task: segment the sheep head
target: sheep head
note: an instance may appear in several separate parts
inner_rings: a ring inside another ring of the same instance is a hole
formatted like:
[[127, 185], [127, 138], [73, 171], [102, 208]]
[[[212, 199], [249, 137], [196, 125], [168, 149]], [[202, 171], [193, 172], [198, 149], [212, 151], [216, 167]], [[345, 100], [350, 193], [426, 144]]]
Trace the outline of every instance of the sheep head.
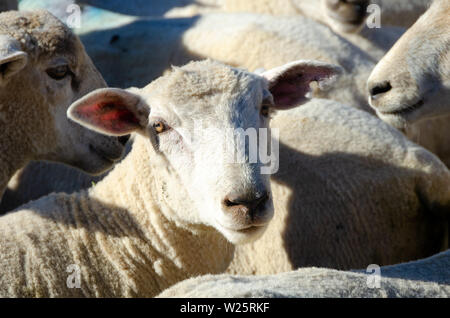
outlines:
[[8, 137], [15, 136], [14, 146], [27, 153], [28, 160], [47, 160], [65, 163], [94, 174], [100, 173], [111, 167], [115, 160], [120, 158], [124, 150], [124, 145], [116, 138], [109, 137], [90, 131], [67, 119], [66, 112], [70, 104], [92, 90], [107, 86], [87, 55], [78, 37], [63, 23], [46, 11], [23, 12], [11, 11], [0, 14], [0, 120], [4, 129], [3, 134]]
[[433, 2], [430, 8], [399, 40], [376, 66], [368, 80], [369, 103], [376, 110], [379, 117], [383, 120], [399, 129], [404, 129], [408, 125], [426, 119], [443, 116], [450, 114], [450, 2], [438, 0]]
[[168, 74], [156, 80], [142, 89], [103, 89], [95, 91], [69, 107], [68, 116], [85, 127], [112, 136], [118, 136], [136, 132], [148, 140], [149, 164], [156, 173], [160, 191], [158, 196], [175, 211], [172, 217], [179, 223], [207, 224], [214, 227], [233, 243], [249, 242], [259, 237], [264, 231], [273, 215], [273, 203], [271, 199], [269, 176], [272, 170], [266, 166], [277, 167], [271, 160], [276, 161], [277, 146], [269, 128], [270, 115], [274, 110], [291, 108], [305, 102], [310, 82], [316, 81], [320, 82], [333, 76], [340, 71], [336, 66], [307, 61], [294, 62], [258, 75], [211, 61], [191, 62], [182, 68], [175, 68]]

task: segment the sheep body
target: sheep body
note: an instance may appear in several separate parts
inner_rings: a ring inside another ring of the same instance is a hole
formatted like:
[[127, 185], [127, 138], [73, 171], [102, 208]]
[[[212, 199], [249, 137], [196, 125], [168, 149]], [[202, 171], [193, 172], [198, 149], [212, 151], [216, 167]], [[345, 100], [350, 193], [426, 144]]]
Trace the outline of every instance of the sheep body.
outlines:
[[291, 272], [267, 276], [243, 276], [221, 275], [209, 275], [190, 279], [179, 283], [161, 293], [158, 297], [197, 298], [248, 298], [252, 297], [259, 298], [312, 298], [332, 298], [355, 297], [374, 298], [413, 297], [422, 298], [441, 297], [446, 298], [450, 297], [450, 255], [448, 251], [423, 260], [380, 268], [380, 278], [378, 287], [373, 271], [369, 274], [320, 268], [304, 268]]

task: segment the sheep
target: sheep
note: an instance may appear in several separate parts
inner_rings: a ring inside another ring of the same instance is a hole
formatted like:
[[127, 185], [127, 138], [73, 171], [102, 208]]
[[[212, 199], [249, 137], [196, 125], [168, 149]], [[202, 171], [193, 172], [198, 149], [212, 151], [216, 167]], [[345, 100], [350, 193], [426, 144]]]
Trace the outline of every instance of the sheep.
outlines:
[[59, 162], [73, 166], [89, 173], [96, 174], [107, 170], [121, 157], [124, 149], [123, 143], [117, 137], [107, 137], [87, 130], [78, 125], [68, 121], [65, 114], [69, 105], [74, 101], [95, 88], [105, 87], [105, 82], [93, 65], [77, 36], [72, 33], [66, 26], [46, 11], [26, 12], [8, 11], [0, 14], [0, 121], [2, 128], [0, 136], [0, 198], [13, 174], [32, 160], [46, 160]]
[[[131, 152], [108, 176], [88, 190], [72, 194], [53, 194], [23, 206], [20, 210], [0, 217], [0, 296], [17, 297], [22, 296], [93, 296], [97, 297], [126, 296], [154, 296], [175, 283], [195, 275], [223, 272], [231, 261], [234, 244], [250, 242], [262, 235], [273, 215], [273, 206], [268, 174], [263, 172], [266, 167], [260, 159], [250, 161], [250, 147], [242, 147], [240, 140], [225, 133], [243, 129], [267, 130], [271, 111], [290, 108], [305, 102], [311, 81], [327, 81], [340, 72], [337, 66], [311, 61], [296, 61], [257, 75], [207, 60], [177, 68], [142, 89], [132, 88], [127, 90], [108, 88], [94, 91], [70, 106], [67, 116], [84, 126], [107, 135], [119, 136], [134, 133], [135, 137]], [[67, 276], [66, 269], [79, 272], [80, 278], [69, 281], [71, 288], [66, 285]], [[256, 144], [269, 146], [270, 138], [257, 137]], [[233, 158], [245, 158], [237, 163]]]
[[[353, 297], [358, 298], [391, 297], [415, 297], [419, 298], [442, 297], [446, 298], [450, 297], [450, 252], [448, 251], [424, 260], [380, 268], [379, 277], [373, 270], [366, 272], [371, 274], [335, 270], [323, 268], [303, 268], [296, 271], [267, 276], [243, 276], [221, 275], [207, 275], [186, 280], [166, 290], [156, 297], [161, 298], [173, 297], [180, 298], [206, 298], [210, 297], [221, 298], [248, 298], [252, 297], [265, 298], [294, 297], [299, 298], [324, 297], [331, 298]], [[429, 277], [436, 277], [439, 281], [429, 280]]]
[[17, 10], [18, 8], [18, 1], [16, 0], [4, 0], [0, 2], [0, 12], [12, 10]]
[[447, 222], [450, 211], [450, 171], [432, 154], [408, 140], [397, 130], [371, 115], [334, 101], [314, 99], [298, 109], [277, 114], [272, 120], [271, 129], [280, 129], [279, 171], [270, 178], [276, 215], [261, 239], [251, 244], [237, 247], [233, 261], [226, 273], [233, 274], [249, 274], [266, 275], [290, 271], [302, 267], [315, 266], [345, 270], [366, 267], [370, 264], [387, 265], [424, 258], [437, 253], [447, 246]]
[[450, 133], [450, 105], [449, 101], [450, 75], [449, 42], [450, 20], [450, 2], [441, 0], [436, 0], [429, 9], [403, 36], [377, 65], [370, 76], [367, 83], [370, 104], [381, 119], [412, 136], [421, 143], [425, 140], [431, 145], [430, 149], [437, 154], [450, 168], [450, 144], [448, 140]]

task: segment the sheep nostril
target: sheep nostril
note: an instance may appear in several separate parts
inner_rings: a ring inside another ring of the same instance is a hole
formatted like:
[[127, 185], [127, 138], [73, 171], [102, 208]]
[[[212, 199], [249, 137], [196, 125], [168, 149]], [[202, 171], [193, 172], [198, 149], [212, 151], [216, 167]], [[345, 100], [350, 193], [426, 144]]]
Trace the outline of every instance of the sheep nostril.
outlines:
[[371, 97], [373, 98], [385, 93], [391, 90], [392, 88], [390, 82], [386, 81], [385, 82], [379, 83], [376, 84], [369, 88], [369, 92]]
[[230, 200], [228, 196], [224, 199], [223, 204], [226, 207], [232, 207], [240, 205], [240, 203], [236, 202], [232, 202], [234, 201]]
[[126, 136], [122, 136], [118, 137], [119, 144], [120, 142], [122, 145], [126, 145], [126, 144], [130, 138], [130, 135], [124, 135]]
[[268, 201], [269, 197], [268, 193], [264, 193], [263, 195], [257, 198], [251, 199], [245, 199], [233, 198], [230, 196], [226, 196], [224, 200], [223, 199], [223, 204], [224, 208], [228, 211], [234, 211], [237, 209], [244, 209], [248, 211], [254, 211], [261, 207], [262, 206]]

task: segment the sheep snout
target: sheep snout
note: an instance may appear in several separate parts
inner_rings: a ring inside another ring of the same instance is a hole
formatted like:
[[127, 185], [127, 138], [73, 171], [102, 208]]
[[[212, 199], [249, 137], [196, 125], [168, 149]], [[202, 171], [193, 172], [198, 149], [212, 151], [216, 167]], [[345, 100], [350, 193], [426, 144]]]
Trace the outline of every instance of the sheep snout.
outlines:
[[266, 192], [259, 196], [254, 196], [250, 198], [246, 197], [238, 197], [232, 194], [227, 195], [223, 201], [223, 210], [227, 216], [231, 217], [234, 223], [233, 230], [242, 230], [257, 226], [265, 226], [271, 219], [273, 214], [267, 203], [269, 203], [269, 194]]

